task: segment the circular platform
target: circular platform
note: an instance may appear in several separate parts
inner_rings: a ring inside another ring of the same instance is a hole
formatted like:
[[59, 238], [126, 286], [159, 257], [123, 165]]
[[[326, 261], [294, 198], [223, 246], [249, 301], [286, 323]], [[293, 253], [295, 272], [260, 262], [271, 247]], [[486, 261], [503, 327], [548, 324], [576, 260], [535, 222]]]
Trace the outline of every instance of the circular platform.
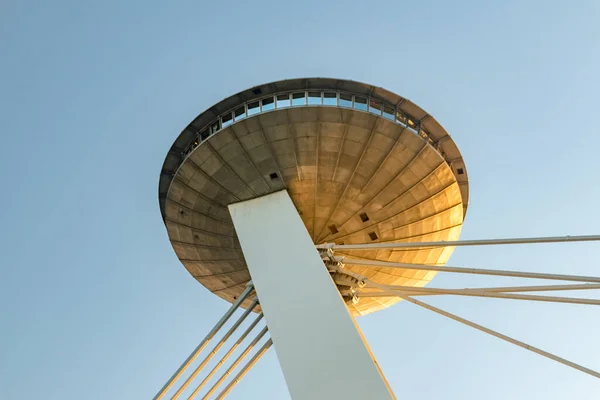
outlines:
[[[160, 209], [174, 250], [190, 274], [209, 290], [231, 303], [241, 294], [250, 277], [227, 207], [231, 203], [251, 199], [284, 189], [288, 191], [315, 244], [330, 242], [350, 244], [357, 243], [436, 241], [458, 239], [468, 204], [468, 181], [466, 167], [457, 146], [438, 122], [415, 104], [384, 89], [353, 81], [318, 78], [279, 81], [255, 87], [231, 96], [202, 113], [181, 133], [168, 153], [161, 172], [159, 187]], [[348, 252], [347, 257], [421, 264], [444, 264], [454, 248], [425, 248], [401, 250], [369, 250]], [[363, 275], [380, 284], [424, 286], [435, 276], [436, 272], [373, 267], [348, 267], [349, 270]], [[353, 315], [364, 315], [395, 304], [398, 298], [362, 298], [358, 304], [347, 303]]]

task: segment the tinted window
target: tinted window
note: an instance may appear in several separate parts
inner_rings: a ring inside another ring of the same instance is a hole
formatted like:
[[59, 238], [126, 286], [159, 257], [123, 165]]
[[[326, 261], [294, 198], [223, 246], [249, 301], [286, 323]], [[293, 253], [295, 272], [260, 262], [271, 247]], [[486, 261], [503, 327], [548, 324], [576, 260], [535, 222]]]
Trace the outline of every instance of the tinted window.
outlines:
[[214, 122], [211, 126], [211, 133], [214, 133], [218, 131], [219, 129], [219, 121]]
[[407, 119], [405, 115], [399, 111], [396, 114], [396, 121], [401, 123], [405, 125], [406, 125], [406, 123]]
[[309, 92], [308, 95], [308, 104], [311, 105], [320, 105], [322, 104], [321, 97], [321, 93], [319, 92]]
[[292, 96], [292, 106], [299, 106], [306, 105], [306, 96], [305, 92], [302, 92], [298, 93], [294, 93]]
[[367, 99], [362, 97], [356, 96], [355, 95], [354, 102], [354, 108], [360, 110], [366, 111], [367, 109]]
[[274, 101], [274, 100], [271, 96], [270, 98], [266, 98], [261, 101], [262, 103], [262, 112], [272, 110], [275, 108]]
[[290, 107], [291, 103], [290, 102], [290, 95], [288, 94], [284, 94], [286, 95], [278, 95], [277, 98], [277, 108], [283, 108]]
[[352, 95], [340, 93], [339, 98], [339, 105], [342, 107], [346, 107], [351, 108], [352, 106]]
[[411, 118], [407, 118], [407, 123], [408, 127], [414, 129], [412, 130], [416, 130], [417, 126], [417, 123]]
[[246, 107], [242, 106], [240, 107], [234, 111], [234, 119], [237, 121], [242, 119], [246, 117], [246, 113], [245, 108]]
[[224, 128], [232, 124], [233, 122], [233, 118], [232, 113], [229, 113], [222, 116], [222, 127]]
[[369, 112], [373, 113], [374, 114], [381, 115], [382, 111], [382, 104], [378, 102], [371, 100], [370, 99], [369, 106]]
[[256, 114], [260, 112], [260, 108], [259, 103], [257, 100], [256, 102], [250, 103], [248, 105], [248, 116], [250, 116]]
[[394, 119], [394, 108], [390, 106], [386, 105], [384, 105], [383, 110], [383, 116], [388, 119], [393, 121]]
[[324, 105], [333, 106], [337, 106], [337, 94], [333, 92], [325, 92], [323, 97], [323, 103]]

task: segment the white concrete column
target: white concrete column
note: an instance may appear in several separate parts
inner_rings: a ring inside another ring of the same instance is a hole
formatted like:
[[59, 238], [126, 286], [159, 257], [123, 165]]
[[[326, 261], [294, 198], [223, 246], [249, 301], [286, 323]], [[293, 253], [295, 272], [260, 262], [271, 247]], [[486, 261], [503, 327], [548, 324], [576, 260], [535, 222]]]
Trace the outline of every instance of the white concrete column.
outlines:
[[396, 399], [361, 333], [325, 267], [287, 191], [280, 192], [228, 206], [275, 348], [290, 394], [294, 400], [338, 399], [345, 400], [357, 398], [378, 400]]

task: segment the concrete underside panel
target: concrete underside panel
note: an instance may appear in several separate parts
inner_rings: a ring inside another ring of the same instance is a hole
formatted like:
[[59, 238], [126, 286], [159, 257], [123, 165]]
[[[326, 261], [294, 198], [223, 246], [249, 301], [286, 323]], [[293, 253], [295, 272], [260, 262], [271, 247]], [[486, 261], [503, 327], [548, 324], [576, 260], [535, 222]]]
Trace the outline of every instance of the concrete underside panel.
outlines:
[[328, 273], [300, 216], [287, 191], [280, 191], [259, 198], [229, 205], [235, 229], [241, 245], [290, 393], [295, 400], [336, 399], [391, 399], [395, 398], [362, 336], [360, 331]]
[[[218, 132], [199, 145], [182, 164], [173, 178], [165, 203], [165, 223], [175, 252], [192, 276], [217, 296], [232, 302], [241, 294], [250, 276], [227, 208], [229, 204], [248, 200], [286, 189], [315, 244], [330, 242], [350, 244], [386, 242], [445, 241], [458, 239], [464, 217], [462, 189], [467, 183], [458, 181], [451, 167], [435, 149], [414, 132], [382, 117], [356, 110], [309, 106], [271, 111], [243, 119]], [[356, 258], [419, 264], [444, 264], [454, 248], [423, 248], [406, 250], [372, 249], [337, 254]], [[436, 272], [378, 267], [347, 266], [349, 270], [381, 284], [423, 287], [435, 276]], [[352, 315], [364, 315], [397, 303], [398, 297], [363, 298], [358, 304], [347, 303]]]

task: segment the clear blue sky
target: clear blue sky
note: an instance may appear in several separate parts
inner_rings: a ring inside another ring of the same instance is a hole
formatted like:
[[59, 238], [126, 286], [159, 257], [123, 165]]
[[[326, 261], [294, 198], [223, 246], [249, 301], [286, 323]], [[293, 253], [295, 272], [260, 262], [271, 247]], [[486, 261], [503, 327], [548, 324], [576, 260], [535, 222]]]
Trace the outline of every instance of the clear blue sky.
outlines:
[[[2, 188], [0, 204], [0, 399], [150, 399], [228, 306], [194, 281], [180, 264], [170, 246], [159, 212], [156, 187], [164, 155], [181, 129], [200, 112], [226, 96], [254, 85], [279, 79], [308, 76], [340, 77], [380, 85], [411, 99], [434, 115], [449, 130], [464, 155], [470, 175], [471, 202], [462, 237], [473, 238], [600, 233], [599, 182], [600, 4], [596, 1], [505, 1], [483, 2], [318, 1], [286, 2], [126, 1], [85, 2], [9, 1], [0, 3], [0, 165]], [[593, 378], [407, 303], [358, 320], [399, 399], [599, 399], [600, 383]], [[600, 312], [594, 307], [448, 297], [428, 301], [594, 369], [600, 369]], [[458, 249], [450, 260], [452, 265], [600, 275], [597, 244], [559, 245]], [[285, 399], [289, 397], [274, 352], [270, 351], [233, 393], [230, 399]], [[439, 275], [435, 286], [452, 287], [505, 284], [508, 280]]]

